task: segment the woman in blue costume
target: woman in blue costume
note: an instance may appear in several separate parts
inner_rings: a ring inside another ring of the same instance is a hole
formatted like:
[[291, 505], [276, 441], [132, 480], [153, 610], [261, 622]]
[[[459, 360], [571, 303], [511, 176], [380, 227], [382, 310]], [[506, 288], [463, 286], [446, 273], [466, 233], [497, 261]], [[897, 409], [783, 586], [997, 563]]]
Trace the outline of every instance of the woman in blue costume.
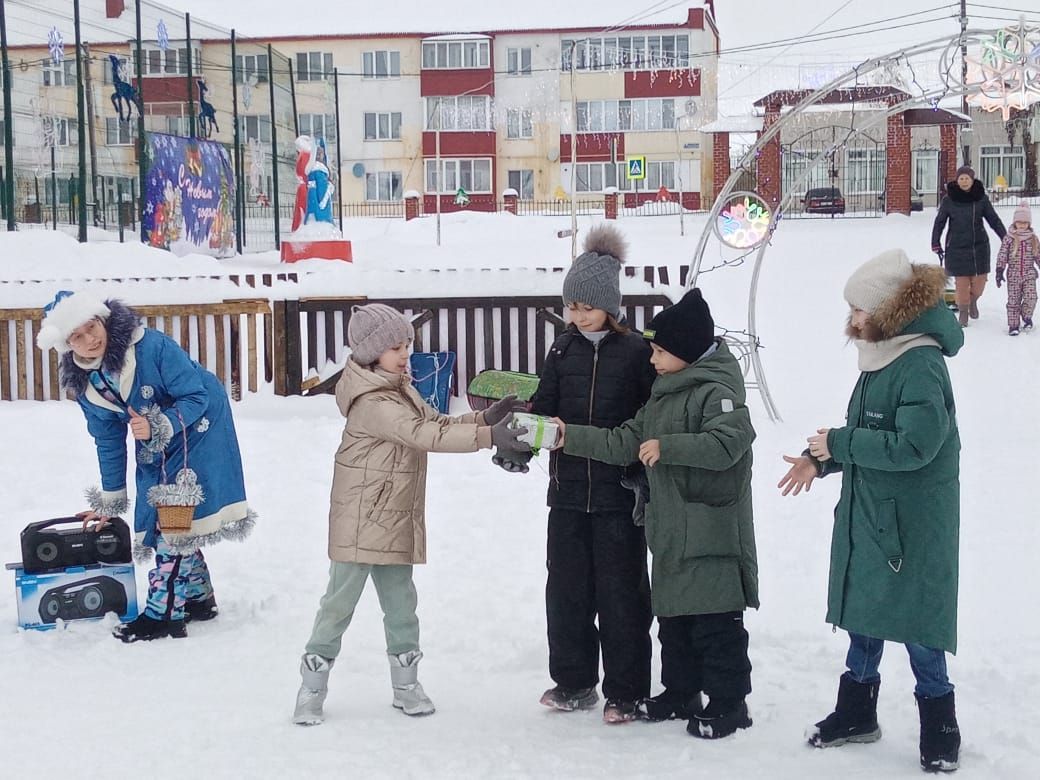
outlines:
[[[243, 539], [253, 527], [255, 516], [247, 505], [240, 453], [227, 394], [216, 377], [190, 358], [178, 344], [162, 333], [142, 326], [139, 316], [119, 301], [95, 299], [88, 294], [61, 291], [47, 308], [37, 343], [41, 349], [54, 348], [60, 355], [60, 384], [77, 399], [96, 444], [102, 485], [86, 492], [91, 509], [79, 516], [101, 528], [109, 518], [127, 512], [127, 430], [133, 435], [136, 464], [135, 557], [142, 558], [154, 549], [156, 566], [150, 571], [147, 606], [138, 618], [115, 629], [115, 636], [126, 642], [186, 636], [186, 622], [215, 618], [218, 609], [201, 547], [225, 539]], [[196, 504], [190, 531], [164, 532], [159, 523], [155, 503], [167, 503], [152, 489], [161, 484], [174, 484], [165, 490], [184, 495], [173, 503]]]

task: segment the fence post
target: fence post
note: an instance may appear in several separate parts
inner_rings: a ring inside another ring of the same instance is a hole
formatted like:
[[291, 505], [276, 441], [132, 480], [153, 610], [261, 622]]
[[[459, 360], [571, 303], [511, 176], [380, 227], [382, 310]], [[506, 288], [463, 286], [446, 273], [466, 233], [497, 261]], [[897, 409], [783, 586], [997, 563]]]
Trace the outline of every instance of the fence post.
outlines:
[[120, 243], [124, 243], [124, 225], [123, 212], [124, 208], [122, 179], [117, 177], [116, 181], [117, 187], [117, 214], [119, 238]]
[[518, 192], [512, 188], [507, 188], [503, 193], [504, 211], [515, 215], [519, 212], [517, 206], [518, 200]]
[[419, 216], [419, 209], [420, 197], [419, 193], [413, 190], [410, 190], [404, 193], [405, 211], [405, 220], [409, 221]]
[[275, 394], [281, 396], [301, 394], [301, 368], [302, 360], [299, 317], [300, 305], [298, 300], [272, 301], [273, 323], [272, 354], [272, 378]]
[[604, 190], [604, 204], [605, 218], [609, 220], [616, 220], [618, 217], [618, 202], [619, 194], [616, 188], [610, 187]]

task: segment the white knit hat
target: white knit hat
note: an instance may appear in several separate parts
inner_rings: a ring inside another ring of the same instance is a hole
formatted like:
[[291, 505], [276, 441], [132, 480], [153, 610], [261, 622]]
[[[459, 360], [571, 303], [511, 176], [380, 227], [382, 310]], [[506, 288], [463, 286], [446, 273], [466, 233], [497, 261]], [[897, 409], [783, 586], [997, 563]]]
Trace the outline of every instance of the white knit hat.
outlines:
[[65, 290], [58, 292], [53, 301], [44, 308], [44, 320], [36, 341], [37, 345], [41, 350], [54, 349], [60, 353], [68, 352], [70, 348], [67, 342], [73, 331], [96, 317], [107, 320], [111, 312], [108, 306], [101, 300], [83, 292], [75, 293]]
[[892, 249], [884, 252], [863, 264], [854, 272], [847, 282], [844, 291], [844, 297], [850, 306], [874, 314], [883, 304], [897, 293], [913, 275], [912, 264], [903, 249]]
[[1019, 222], [1023, 222], [1032, 225], [1032, 220], [1031, 211], [1028, 202], [1022, 200], [1013, 213], [1012, 223]]

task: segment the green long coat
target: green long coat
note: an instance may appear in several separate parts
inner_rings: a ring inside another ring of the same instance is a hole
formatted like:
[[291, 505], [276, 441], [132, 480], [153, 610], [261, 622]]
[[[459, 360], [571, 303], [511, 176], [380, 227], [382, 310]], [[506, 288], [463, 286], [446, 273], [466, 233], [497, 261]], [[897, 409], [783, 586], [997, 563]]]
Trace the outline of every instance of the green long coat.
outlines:
[[[871, 637], [956, 652], [959, 510], [959, 440], [952, 389], [944, 357], [955, 355], [963, 343], [964, 336], [952, 313], [929, 293], [926, 308], [914, 302], [889, 316], [883, 340], [895, 335], [925, 334], [940, 345], [910, 348], [882, 369], [861, 374], [850, 400], [846, 426], [830, 430], [827, 443], [834, 461], [826, 463], [825, 472], [843, 471], [842, 491], [834, 515], [827, 619], [831, 624]], [[918, 267], [918, 284], [935, 286], [935, 296], [941, 295], [945, 282], [942, 271], [933, 267]]]
[[752, 445], [755, 435], [745, 403], [745, 390], [740, 366], [722, 341], [714, 354], [675, 374], [659, 376], [653, 384], [650, 399], [634, 418], [614, 429], [567, 425], [564, 452], [622, 466], [637, 461], [640, 444], [653, 438], [660, 441], [661, 460], [647, 471], [651, 491], [645, 519], [647, 544], [652, 553], [652, 600], [655, 614], [662, 617], [739, 611], [758, 606], [758, 575], [754, 535], [751, 488]]

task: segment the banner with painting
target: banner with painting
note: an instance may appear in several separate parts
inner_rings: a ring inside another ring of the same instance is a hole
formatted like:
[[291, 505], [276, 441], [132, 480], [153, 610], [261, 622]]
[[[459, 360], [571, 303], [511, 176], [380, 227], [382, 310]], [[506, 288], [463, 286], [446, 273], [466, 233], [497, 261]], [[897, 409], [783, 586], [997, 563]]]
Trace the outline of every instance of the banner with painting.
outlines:
[[148, 133], [146, 145], [146, 174], [143, 221], [145, 241], [152, 246], [167, 249], [178, 255], [201, 253], [224, 257], [234, 255], [234, 176], [228, 151], [219, 143], [158, 133]]

